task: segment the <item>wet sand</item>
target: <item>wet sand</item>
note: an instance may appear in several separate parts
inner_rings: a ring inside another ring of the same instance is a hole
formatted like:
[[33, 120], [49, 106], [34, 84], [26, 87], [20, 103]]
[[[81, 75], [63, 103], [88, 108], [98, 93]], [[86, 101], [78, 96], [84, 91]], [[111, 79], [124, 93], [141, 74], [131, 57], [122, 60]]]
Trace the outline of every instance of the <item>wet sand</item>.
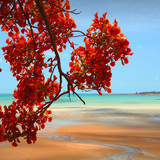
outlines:
[[7, 144], [0, 146], [0, 159], [3, 160], [81, 160], [96, 160], [123, 151], [123, 149], [110, 147], [102, 146], [101, 145], [77, 143], [72, 142], [58, 141], [51, 139], [47, 138], [39, 137], [37, 143], [32, 145], [28, 145], [24, 142], [23, 142], [17, 147], [12, 147], [11, 145]]
[[[118, 147], [129, 146], [139, 150], [137, 154], [131, 153], [130, 159], [139, 160], [159, 160], [160, 158], [160, 129], [147, 127], [131, 127], [104, 125], [82, 125], [80, 126], [69, 126], [60, 128], [58, 132], [56, 133], [59, 134], [66, 135], [70, 137], [74, 137], [80, 141], [85, 141], [89, 143], [94, 141], [95, 142], [102, 142], [108, 144], [114, 144], [121, 145]], [[123, 159], [122, 155], [122, 160], [125, 160], [125, 158]], [[128, 154], [128, 158], [129, 160], [129, 156]]]
[[160, 112], [154, 111], [150, 112], [150, 111], [141, 112], [137, 110], [103, 109], [79, 109], [77, 110], [58, 110], [54, 112], [53, 116], [54, 120], [52, 123], [48, 123], [46, 129], [38, 134], [38, 141], [34, 145], [29, 145], [22, 141], [22, 142], [17, 148], [13, 148], [9, 143], [1, 144], [0, 149], [0, 160], [14, 160], [12, 159], [21, 160], [160, 160], [160, 123], [158, 118]]

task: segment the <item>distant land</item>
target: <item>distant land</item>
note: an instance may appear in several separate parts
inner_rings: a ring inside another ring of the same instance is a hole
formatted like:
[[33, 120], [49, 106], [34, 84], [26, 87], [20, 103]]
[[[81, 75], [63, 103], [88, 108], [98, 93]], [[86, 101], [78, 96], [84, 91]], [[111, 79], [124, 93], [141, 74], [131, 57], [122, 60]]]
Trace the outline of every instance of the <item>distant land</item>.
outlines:
[[136, 92], [137, 95], [160, 95], [160, 91], [152, 91], [150, 92]]

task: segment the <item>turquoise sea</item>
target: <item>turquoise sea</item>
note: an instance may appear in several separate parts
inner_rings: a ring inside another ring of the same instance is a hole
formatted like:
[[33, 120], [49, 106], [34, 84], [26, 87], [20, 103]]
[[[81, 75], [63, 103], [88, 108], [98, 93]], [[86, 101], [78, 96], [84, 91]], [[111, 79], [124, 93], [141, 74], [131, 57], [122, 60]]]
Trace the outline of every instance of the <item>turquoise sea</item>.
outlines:
[[[62, 97], [53, 104], [52, 104], [51, 108], [70, 108], [81, 107], [106, 108], [115, 107], [113, 108], [122, 107], [127, 107], [128, 109], [133, 107], [138, 109], [139, 108], [144, 107], [142, 108], [150, 109], [155, 108], [160, 109], [160, 95], [119, 95], [109, 94], [105, 94], [101, 96], [97, 94], [79, 94], [81, 97], [86, 103], [86, 105], [83, 104], [76, 95], [71, 95], [70, 100], [69, 97], [66, 95], [62, 96]], [[12, 94], [0, 94], [0, 105], [2, 105], [3, 107], [4, 104], [9, 105], [14, 99], [12, 96]]]

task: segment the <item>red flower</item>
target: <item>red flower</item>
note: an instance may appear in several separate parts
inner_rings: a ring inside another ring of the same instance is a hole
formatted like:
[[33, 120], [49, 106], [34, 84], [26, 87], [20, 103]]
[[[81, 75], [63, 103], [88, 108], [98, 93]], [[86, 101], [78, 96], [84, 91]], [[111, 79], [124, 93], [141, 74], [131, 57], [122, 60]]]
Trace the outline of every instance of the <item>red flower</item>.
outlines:
[[62, 47], [58, 48], [58, 50], [60, 53], [63, 52]]
[[74, 50], [74, 44], [73, 41], [70, 45]]
[[115, 66], [115, 62], [114, 61], [109, 64], [113, 67]]
[[102, 92], [100, 91], [98, 91], [99, 95], [102, 95]]
[[48, 122], [52, 122], [53, 118], [52, 120], [52, 117], [49, 117], [48, 120]]
[[127, 57], [124, 58], [124, 63], [127, 64], [129, 63], [129, 61]]
[[13, 147], [17, 147], [19, 145], [15, 142], [13, 142], [12, 145]]

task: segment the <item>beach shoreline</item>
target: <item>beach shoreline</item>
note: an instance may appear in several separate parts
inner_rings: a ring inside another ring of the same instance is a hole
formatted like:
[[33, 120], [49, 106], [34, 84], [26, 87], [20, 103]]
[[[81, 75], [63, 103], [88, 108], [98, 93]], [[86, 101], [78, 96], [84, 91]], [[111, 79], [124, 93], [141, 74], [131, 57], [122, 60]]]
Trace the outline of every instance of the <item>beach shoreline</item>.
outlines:
[[[120, 159], [125, 160], [129, 157], [135, 160], [160, 160], [160, 154], [158, 148], [160, 148], [160, 128], [159, 130], [160, 120], [158, 119], [154, 119], [156, 116], [159, 117], [159, 113], [155, 110], [142, 112], [144, 110], [132, 110], [100, 108], [96, 108], [82, 109], [84, 108], [75, 109], [55, 109], [53, 113], [53, 122], [46, 124], [46, 128], [38, 133], [38, 139], [36, 143], [31, 145], [25, 144], [27, 143], [23, 141], [17, 148], [13, 148], [9, 143], [1, 144], [0, 149], [0, 159], [5, 160], [17, 159], [18, 160], [50, 160], [54, 159], [59, 160], [80, 160], [101, 160], [99, 159], [106, 160], [118, 160]], [[120, 157], [119, 159], [116, 157]]]

